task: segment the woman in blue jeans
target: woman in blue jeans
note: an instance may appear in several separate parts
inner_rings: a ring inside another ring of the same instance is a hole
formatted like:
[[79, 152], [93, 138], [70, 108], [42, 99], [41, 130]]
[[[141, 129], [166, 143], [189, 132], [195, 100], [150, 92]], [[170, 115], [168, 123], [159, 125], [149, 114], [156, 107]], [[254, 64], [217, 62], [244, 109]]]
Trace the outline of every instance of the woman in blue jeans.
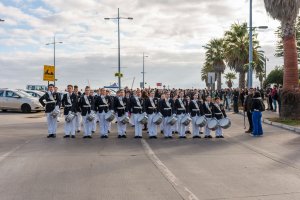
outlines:
[[262, 111], [264, 111], [264, 107], [263, 102], [261, 96], [262, 95], [258, 92], [255, 92], [255, 93], [252, 100], [251, 108], [252, 114], [253, 132], [253, 136], [261, 136], [263, 135], [262, 124]]

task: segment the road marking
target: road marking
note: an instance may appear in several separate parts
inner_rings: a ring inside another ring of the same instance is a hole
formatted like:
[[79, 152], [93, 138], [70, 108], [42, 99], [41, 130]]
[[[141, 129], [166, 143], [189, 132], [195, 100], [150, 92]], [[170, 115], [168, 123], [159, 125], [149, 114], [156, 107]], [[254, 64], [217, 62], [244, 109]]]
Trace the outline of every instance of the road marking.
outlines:
[[27, 140], [27, 141], [24, 142], [26, 143], [21, 144], [14, 148], [10, 151], [2, 155], [0, 155], [0, 162], [1, 162], [11, 155], [12, 154], [18, 150], [23, 146], [29, 143], [30, 141], [31, 140]]
[[149, 145], [146, 140], [142, 139], [141, 141], [146, 154], [163, 175], [173, 187], [184, 200], [199, 200], [197, 196], [186, 186], [168, 169], [156, 155], [153, 151], [151, 147]]

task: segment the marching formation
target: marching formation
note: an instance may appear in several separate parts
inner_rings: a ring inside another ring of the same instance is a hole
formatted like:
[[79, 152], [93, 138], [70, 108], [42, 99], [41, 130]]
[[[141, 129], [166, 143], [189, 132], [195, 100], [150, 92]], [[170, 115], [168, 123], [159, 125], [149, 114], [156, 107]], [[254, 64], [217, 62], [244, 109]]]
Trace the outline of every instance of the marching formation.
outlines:
[[83, 94], [80, 93], [77, 86], [68, 85], [66, 93], [62, 95], [56, 91], [54, 85], [50, 84], [46, 93], [38, 100], [45, 108], [48, 126], [48, 138], [55, 138], [57, 131], [57, 121], [62, 107], [65, 121], [64, 128], [64, 138], [75, 138], [77, 133], [81, 132], [81, 123], [83, 126], [83, 138], [92, 138], [92, 134], [96, 132], [97, 122], [99, 122], [99, 130], [101, 138], [108, 138], [111, 131], [112, 122], [116, 121], [118, 138], [127, 138], [126, 133], [127, 125], [130, 124], [134, 127], [135, 138], [143, 138], [143, 130], [148, 130], [147, 133], [150, 139], [157, 139], [158, 132], [162, 133], [166, 139], [173, 138], [174, 133], [178, 133], [179, 138], [186, 138], [186, 134], [191, 133], [193, 138], [201, 138], [200, 134], [204, 133], [204, 138], [212, 138], [211, 131], [215, 131], [216, 138], [224, 138], [222, 130], [229, 128], [231, 124], [230, 120], [227, 116], [223, 105], [220, 101], [219, 97], [212, 98], [208, 95], [203, 98], [197, 92], [187, 95], [180, 91], [174, 95], [168, 90], [163, 91], [158, 98], [154, 90], [149, 90], [141, 91], [140, 89], [130, 92], [120, 89], [113, 97], [109, 91], [103, 88], [99, 89], [95, 96], [93, 90], [86, 86]]

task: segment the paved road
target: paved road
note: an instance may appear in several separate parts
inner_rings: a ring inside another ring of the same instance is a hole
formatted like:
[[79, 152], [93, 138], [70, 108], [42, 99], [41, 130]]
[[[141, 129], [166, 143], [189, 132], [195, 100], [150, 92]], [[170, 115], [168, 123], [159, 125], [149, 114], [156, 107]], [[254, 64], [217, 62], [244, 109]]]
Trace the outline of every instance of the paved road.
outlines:
[[[225, 132], [226, 139], [198, 140], [193, 139], [181, 140], [177, 139], [167, 140], [161, 138], [157, 140], [138, 140], [132, 138], [132, 130], [128, 131], [131, 138], [125, 139], [117, 139], [114, 133], [106, 140], [95, 137], [91, 140], [75, 139], [62, 139], [63, 124], [59, 125], [59, 137], [55, 139], [46, 139], [46, 127], [41, 114], [34, 114], [26, 115], [15, 113], [0, 114], [0, 200], [81, 200], [126, 199], [130, 200], [183, 199], [198, 199], [211, 200], [215, 199], [264, 200], [300, 199], [300, 135], [270, 126], [264, 126], [265, 136], [261, 138], [253, 138], [243, 133], [242, 120], [241, 115], [231, 115], [233, 126]], [[8, 121], [12, 119], [16, 121], [12, 123]]]

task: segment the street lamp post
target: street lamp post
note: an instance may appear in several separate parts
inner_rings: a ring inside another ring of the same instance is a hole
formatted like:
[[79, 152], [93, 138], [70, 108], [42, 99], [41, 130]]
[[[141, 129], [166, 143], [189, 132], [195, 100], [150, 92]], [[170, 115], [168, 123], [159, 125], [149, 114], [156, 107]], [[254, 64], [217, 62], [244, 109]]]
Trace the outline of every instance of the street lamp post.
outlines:
[[147, 55], [146, 57], [143, 51], [143, 72], [142, 70], [143, 78], [143, 89], [145, 89], [145, 58], [149, 57]]
[[131, 17], [123, 18], [125, 17], [120, 17], [119, 7], [118, 9], [118, 17], [112, 18], [103, 18], [106, 20], [112, 20], [110, 19], [115, 20], [116, 18], [118, 25], [118, 81], [119, 89], [121, 89], [121, 78], [120, 74], [121, 72], [121, 68], [120, 64], [121, 66], [120, 53], [120, 19], [124, 19], [133, 20], [133, 18]]
[[267, 78], [267, 61], [269, 61], [269, 60], [265, 55], [264, 59], [265, 63], [264, 62], [265, 66], [265, 82]]
[[[55, 64], [56, 60], [56, 44], [61, 44], [64, 42], [56, 42], [56, 39], [54, 34], [54, 41], [52, 43], [48, 43], [45, 45], [53, 45], [54, 49], [53, 47], [54, 53], [54, 67], [55, 69], [56, 62]], [[54, 74], [54, 86], [56, 81], [55, 73]], [[48, 84], [49, 86], [49, 81]]]

